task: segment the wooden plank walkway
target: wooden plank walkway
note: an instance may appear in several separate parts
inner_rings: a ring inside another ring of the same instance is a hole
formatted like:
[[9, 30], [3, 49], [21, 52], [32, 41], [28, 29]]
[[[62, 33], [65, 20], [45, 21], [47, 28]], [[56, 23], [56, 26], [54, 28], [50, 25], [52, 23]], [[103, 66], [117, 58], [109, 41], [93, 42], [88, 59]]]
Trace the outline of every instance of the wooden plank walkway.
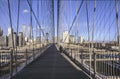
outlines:
[[26, 67], [14, 76], [12, 79], [91, 79], [81, 71], [79, 71], [75, 68], [61, 55], [60, 54], [58, 50], [56, 48], [54, 44], [53, 46], [52, 46], [45, 51], [43, 55], [36, 59], [37, 60], [33, 62]]

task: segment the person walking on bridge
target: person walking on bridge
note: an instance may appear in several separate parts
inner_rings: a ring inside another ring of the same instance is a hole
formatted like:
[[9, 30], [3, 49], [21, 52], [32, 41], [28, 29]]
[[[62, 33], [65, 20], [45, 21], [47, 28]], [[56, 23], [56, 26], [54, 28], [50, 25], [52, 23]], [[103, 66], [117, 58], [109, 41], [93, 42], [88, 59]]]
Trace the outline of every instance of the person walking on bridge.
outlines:
[[63, 51], [63, 49], [61, 45], [60, 44], [59, 51], [60, 49], [60, 53], [64, 52]]

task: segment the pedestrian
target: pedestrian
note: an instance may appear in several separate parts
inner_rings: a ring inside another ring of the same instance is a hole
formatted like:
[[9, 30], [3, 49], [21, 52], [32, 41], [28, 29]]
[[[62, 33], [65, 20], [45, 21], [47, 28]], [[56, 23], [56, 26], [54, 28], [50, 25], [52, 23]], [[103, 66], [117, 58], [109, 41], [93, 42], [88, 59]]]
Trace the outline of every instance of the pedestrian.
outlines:
[[63, 50], [62, 46], [61, 45], [59, 48], [60, 52], [61, 54]]

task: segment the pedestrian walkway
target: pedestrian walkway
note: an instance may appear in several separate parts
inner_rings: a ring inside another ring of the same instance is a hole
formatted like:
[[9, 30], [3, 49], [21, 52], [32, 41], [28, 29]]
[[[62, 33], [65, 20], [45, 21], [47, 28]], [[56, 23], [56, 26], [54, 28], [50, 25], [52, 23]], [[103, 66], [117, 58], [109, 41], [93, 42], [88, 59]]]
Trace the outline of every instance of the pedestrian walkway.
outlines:
[[89, 79], [83, 72], [78, 70], [71, 65], [62, 55], [61, 56], [59, 52], [56, 48], [54, 44], [53, 46], [52, 46], [45, 51], [43, 55], [38, 58], [33, 62], [26, 67], [13, 77], [12, 79]]

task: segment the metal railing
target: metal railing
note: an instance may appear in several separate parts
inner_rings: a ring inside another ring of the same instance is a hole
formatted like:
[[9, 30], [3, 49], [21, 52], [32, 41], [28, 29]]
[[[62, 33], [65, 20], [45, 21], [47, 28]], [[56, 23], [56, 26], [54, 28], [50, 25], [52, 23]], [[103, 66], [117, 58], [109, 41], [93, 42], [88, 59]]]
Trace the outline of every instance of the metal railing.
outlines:
[[45, 45], [47, 46], [42, 47], [38, 47], [34, 48], [34, 50], [30, 48], [19, 49], [18, 47], [17, 52], [14, 52], [16, 51], [12, 49], [8, 50], [4, 50], [0, 51], [0, 79], [8, 78], [12, 78], [12, 76], [13, 76], [22, 69], [37, 58], [38, 57], [49, 47], [52, 45], [50, 44]]
[[[103, 53], [103, 51], [99, 52], [101, 51], [96, 51], [96, 52], [95, 56], [93, 53], [92, 55], [92, 59], [90, 60], [89, 58], [90, 54], [86, 51], [84, 50], [86, 49], [80, 48], [78, 50], [77, 45], [73, 44], [76, 46], [72, 47], [72, 45], [69, 46], [62, 44], [64, 49], [63, 52], [65, 55], [66, 55], [76, 64], [85, 72], [91, 77], [93, 78], [91, 79], [113, 79], [111, 78], [115, 79], [119, 79], [120, 78], [119, 74], [120, 70], [119, 65], [120, 67], [119, 62], [119, 52], [112, 52], [108, 51], [106, 52], [108, 53]], [[106, 56], [106, 54], [112, 54], [112, 56], [107, 56], [107, 58], [105, 57], [104, 56]], [[97, 71], [94, 71], [94, 63], [95, 61], [96, 66], [95, 64], [96, 70]], [[92, 62], [91, 67], [90, 69], [90, 61]], [[102, 57], [99, 55], [103, 55], [103, 54], [105, 55]], [[96, 57], [95, 60], [94, 59], [94, 57]], [[83, 56], [86, 55], [88, 56]]]

